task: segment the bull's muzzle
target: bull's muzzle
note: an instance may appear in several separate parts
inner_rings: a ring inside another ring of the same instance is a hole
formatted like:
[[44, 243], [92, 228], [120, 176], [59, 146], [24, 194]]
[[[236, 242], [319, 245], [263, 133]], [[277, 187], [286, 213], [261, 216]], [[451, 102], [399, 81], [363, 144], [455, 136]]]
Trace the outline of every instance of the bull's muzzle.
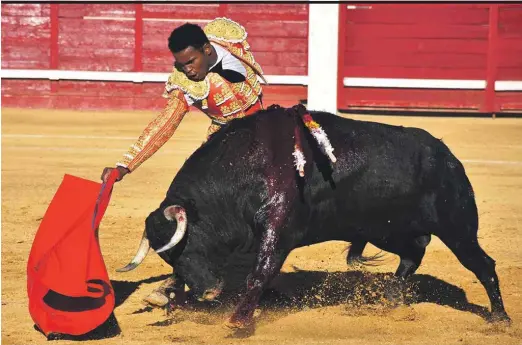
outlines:
[[[157, 250], [156, 253], [160, 253], [168, 250], [172, 248], [182, 240], [186, 232], [187, 222], [186, 213], [182, 206], [174, 205], [166, 208], [163, 213], [166, 219], [170, 221], [176, 220], [177, 224], [177, 228], [169, 242], [165, 245]], [[150, 244], [146, 234], [146, 230], [145, 229], [138, 250], [136, 254], [129, 264], [122, 268], [115, 270], [118, 272], [127, 272], [136, 268], [144, 259], [150, 249]]]

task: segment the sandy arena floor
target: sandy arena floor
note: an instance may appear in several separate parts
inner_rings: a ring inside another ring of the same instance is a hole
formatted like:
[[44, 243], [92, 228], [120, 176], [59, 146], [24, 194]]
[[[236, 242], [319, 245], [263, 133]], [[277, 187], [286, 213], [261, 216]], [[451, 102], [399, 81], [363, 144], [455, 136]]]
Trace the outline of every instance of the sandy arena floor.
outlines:
[[[127, 263], [134, 254], [143, 229], [144, 219], [161, 201], [172, 179], [184, 161], [203, 141], [209, 120], [200, 114], [190, 114], [184, 121], [173, 138], [152, 158], [115, 187], [111, 202], [100, 229], [101, 246], [117, 297], [116, 317], [122, 332], [114, 338], [87, 341], [88, 344], [335, 344], [522, 344], [522, 119], [490, 119], [352, 116], [356, 118], [424, 128], [443, 140], [464, 163], [476, 193], [480, 217], [479, 241], [488, 254], [496, 260], [504, 301], [513, 323], [509, 328], [488, 324], [483, 317], [485, 308], [490, 307], [485, 290], [472, 273], [466, 270], [437, 238], [433, 238], [422, 265], [413, 279], [419, 285], [412, 304], [389, 309], [379, 302], [385, 282], [398, 265], [398, 257], [388, 253], [381, 265], [360, 270], [348, 268], [345, 263], [345, 243], [330, 242], [293, 251], [274, 285], [277, 290], [294, 299], [293, 307], [280, 307], [267, 298], [259, 310], [256, 334], [246, 339], [229, 338], [229, 332], [222, 325], [232, 308], [224, 307], [213, 310], [179, 310], [169, 317], [159, 310], [147, 311], [140, 302], [171, 270], [157, 255], [150, 254], [139, 268], [127, 274], [116, 273], [115, 269]], [[44, 336], [34, 330], [27, 306], [26, 281], [26, 264], [32, 242], [43, 215], [65, 173], [98, 181], [103, 168], [114, 164], [155, 114], [151, 112], [111, 112], [2, 109], [2, 344], [43, 344], [47, 342]], [[303, 296], [295, 294], [296, 286], [307, 291]], [[378, 253], [374, 247], [368, 246], [364, 254]], [[59, 344], [79, 344], [60, 340]]]

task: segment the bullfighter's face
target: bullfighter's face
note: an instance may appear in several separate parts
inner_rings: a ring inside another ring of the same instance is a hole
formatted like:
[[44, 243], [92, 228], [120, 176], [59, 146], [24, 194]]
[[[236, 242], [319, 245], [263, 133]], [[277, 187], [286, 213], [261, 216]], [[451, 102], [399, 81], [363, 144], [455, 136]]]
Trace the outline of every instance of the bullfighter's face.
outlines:
[[209, 43], [205, 43], [201, 48], [195, 48], [190, 46], [179, 52], [173, 52], [175, 60], [175, 66], [178, 70], [183, 72], [190, 80], [197, 81], [203, 80], [206, 76], [211, 65], [212, 48]]

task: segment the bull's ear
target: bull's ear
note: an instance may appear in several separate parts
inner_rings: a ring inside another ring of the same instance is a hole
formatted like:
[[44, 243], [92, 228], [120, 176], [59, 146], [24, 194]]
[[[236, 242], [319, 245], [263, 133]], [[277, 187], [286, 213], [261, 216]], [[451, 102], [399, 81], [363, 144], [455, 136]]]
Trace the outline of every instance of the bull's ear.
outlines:
[[185, 234], [187, 226], [187, 220], [186, 213], [183, 207], [176, 205], [167, 207], [164, 211], [164, 215], [169, 221], [176, 220], [177, 226], [175, 231], [171, 239], [167, 244], [156, 251], [156, 253], [160, 253], [168, 250], [172, 248], [182, 240]]

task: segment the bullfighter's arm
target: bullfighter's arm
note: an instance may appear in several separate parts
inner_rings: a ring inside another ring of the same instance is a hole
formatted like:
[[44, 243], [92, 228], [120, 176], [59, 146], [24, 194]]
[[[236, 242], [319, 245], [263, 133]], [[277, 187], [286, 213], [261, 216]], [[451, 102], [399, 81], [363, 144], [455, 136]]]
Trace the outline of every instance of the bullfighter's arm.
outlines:
[[167, 104], [161, 113], [151, 122], [148, 125], [137, 140], [124, 155], [122, 160], [115, 165], [125, 167], [131, 172], [133, 171], [150, 157], [171, 138], [184, 116], [188, 111], [189, 107], [183, 93], [179, 90], [173, 90], [170, 94]]

